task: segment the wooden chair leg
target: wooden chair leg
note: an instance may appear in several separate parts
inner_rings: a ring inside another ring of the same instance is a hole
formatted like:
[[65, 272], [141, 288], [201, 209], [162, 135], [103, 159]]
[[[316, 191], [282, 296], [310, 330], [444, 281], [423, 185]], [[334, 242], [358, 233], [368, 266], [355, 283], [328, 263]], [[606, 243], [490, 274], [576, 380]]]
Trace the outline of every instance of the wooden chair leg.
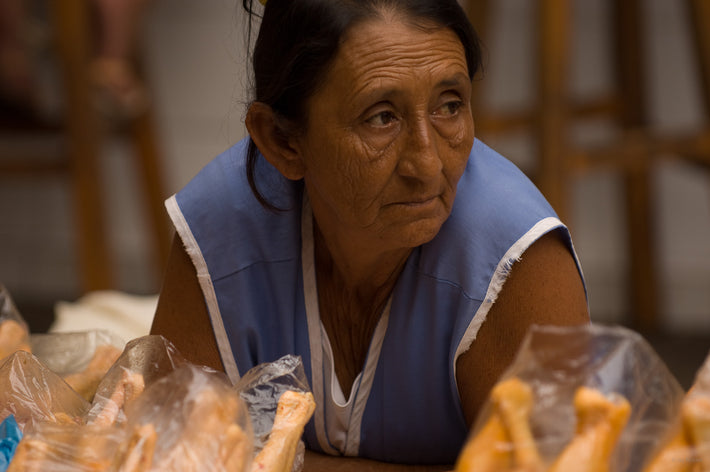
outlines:
[[566, 128], [568, 115], [568, 85], [570, 33], [569, 29], [571, 9], [570, 0], [539, 0], [538, 45], [538, 94], [539, 100], [537, 118], [537, 142], [539, 164], [536, 177], [538, 186], [564, 222], [569, 218], [567, 181], [570, 177], [565, 153], [569, 150]]
[[87, 291], [110, 288], [113, 284], [111, 261], [103, 219], [103, 206], [99, 196], [101, 187], [98, 160], [100, 144], [98, 123], [92, 108], [89, 93], [89, 79], [86, 64], [90, 53], [89, 14], [85, 0], [51, 0], [50, 7], [55, 26], [56, 41], [66, 101], [68, 148], [72, 170], [72, 181], [78, 233], [77, 240], [82, 290]]
[[697, 147], [697, 151], [694, 155], [688, 156], [692, 160], [705, 166], [710, 167], [710, 0], [686, 0], [688, 16], [688, 22], [691, 26], [692, 41], [700, 78], [700, 93], [703, 101], [706, 120], [706, 126], [701, 138], [702, 143]]
[[[652, 332], [658, 329], [659, 296], [657, 272], [656, 240], [650, 175], [652, 156], [643, 153], [642, 146], [633, 166], [625, 171], [624, 184], [627, 224], [627, 245], [629, 256], [629, 291], [631, 316], [630, 325], [640, 331]], [[646, 73], [644, 56], [642, 23], [643, 9], [639, 0], [612, 1], [615, 9], [616, 61], [618, 92], [621, 96], [620, 125], [631, 139], [635, 132], [647, 126], [646, 93], [644, 86]]]
[[630, 266], [629, 270], [631, 313], [630, 325], [641, 332], [652, 333], [658, 330], [658, 315], [660, 299], [658, 289], [655, 238], [653, 223], [654, 219], [652, 210], [650, 173], [648, 168], [631, 171], [625, 178], [625, 193], [628, 235], [627, 243], [629, 251]]
[[163, 177], [159, 147], [156, 140], [157, 132], [151, 107], [133, 121], [130, 132], [135, 147], [136, 166], [141, 176], [144, 200], [146, 204], [151, 231], [155, 256], [155, 263], [158, 268], [159, 280], [166, 266], [172, 239], [172, 231], [163, 202], [167, 197], [164, 190]]
[[706, 116], [710, 121], [710, 0], [687, 0], [691, 29], [693, 36], [693, 43], [698, 64], [701, 82], [701, 93], [704, 103]]

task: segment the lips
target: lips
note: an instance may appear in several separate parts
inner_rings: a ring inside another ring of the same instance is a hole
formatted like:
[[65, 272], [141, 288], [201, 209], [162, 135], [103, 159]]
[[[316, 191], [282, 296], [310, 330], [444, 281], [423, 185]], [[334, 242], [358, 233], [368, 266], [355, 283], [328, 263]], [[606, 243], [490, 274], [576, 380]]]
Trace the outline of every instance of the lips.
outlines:
[[429, 197], [408, 202], [405, 202], [405, 204], [414, 205], [422, 205], [430, 202], [437, 198], [439, 196], [432, 196], [434, 197]]
[[418, 206], [425, 205], [440, 197], [440, 195], [436, 194], [438, 195], [417, 197], [404, 199], [400, 201], [393, 202], [393, 204], [398, 205], [414, 206]]

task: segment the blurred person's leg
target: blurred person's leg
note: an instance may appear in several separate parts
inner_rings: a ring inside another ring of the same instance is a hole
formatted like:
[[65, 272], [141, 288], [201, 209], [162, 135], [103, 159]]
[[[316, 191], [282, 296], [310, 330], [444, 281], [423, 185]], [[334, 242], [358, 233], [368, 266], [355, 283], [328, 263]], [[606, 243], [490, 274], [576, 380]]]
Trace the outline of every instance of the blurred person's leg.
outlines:
[[92, 77], [98, 90], [101, 110], [119, 118], [134, 117], [145, 110], [147, 97], [145, 90], [136, 69], [136, 58], [141, 24], [146, 6], [151, 0], [92, 0], [95, 6], [97, 22], [97, 55], [92, 65]]

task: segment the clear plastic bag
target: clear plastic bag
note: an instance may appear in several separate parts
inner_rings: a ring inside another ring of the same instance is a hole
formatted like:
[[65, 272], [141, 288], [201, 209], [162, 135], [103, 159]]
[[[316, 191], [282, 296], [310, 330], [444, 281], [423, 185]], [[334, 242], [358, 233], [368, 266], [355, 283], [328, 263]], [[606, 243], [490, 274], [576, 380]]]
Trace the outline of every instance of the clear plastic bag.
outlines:
[[61, 376], [71, 375], [85, 370], [91, 362], [98, 348], [102, 346], [111, 346], [121, 352], [127, 343], [119, 337], [108, 331], [102, 330], [92, 330], [79, 332], [31, 334], [30, 339], [32, 353], [54, 372]]
[[229, 384], [225, 376], [205, 368], [187, 364], [152, 383], [139, 398], [126, 406], [127, 426], [132, 431], [151, 429], [155, 432], [154, 452], [152, 456], [152, 470], [218, 472], [239, 472], [248, 470], [253, 453], [253, 441], [249, 416], [243, 401]]
[[83, 417], [89, 409], [89, 403], [78, 394], [60, 377], [45, 366], [33, 355], [24, 351], [17, 351], [5, 360], [0, 367], [0, 422], [12, 413], [20, 427], [24, 430], [28, 424], [41, 421], [60, 422], [80, 422]]
[[111, 466], [117, 460], [121, 445], [125, 443], [126, 431], [119, 428], [96, 427], [76, 424], [60, 424], [44, 422], [36, 424], [30, 432], [25, 434], [18, 446], [7, 472], [38, 472], [42, 471], [63, 472], [91, 472], [117, 470]]
[[710, 471], [710, 354], [696, 375], [695, 382], [682, 401], [680, 414], [672, 431], [650, 461], [644, 472], [703, 472]]
[[[254, 444], [255, 454], [259, 453], [268, 441], [271, 433], [280, 397], [287, 391], [310, 393], [310, 389], [300, 356], [287, 355], [275, 361], [258, 365], [248, 371], [235, 386], [241, 397], [246, 403], [252, 423], [254, 434]], [[294, 456], [292, 472], [297, 472], [303, 469], [305, 450], [304, 441], [299, 441]]]
[[685, 428], [689, 433], [693, 454], [692, 458], [695, 463], [700, 463], [703, 471], [710, 471], [710, 354], [699, 371], [694, 384], [684, 400], [683, 405], [683, 419]]
[[[253, 446], [249, 419], [245, 405], [222, 374], [187, 363], [170, 342], [159, 336], [147, 336], [129, 342], [121, 356], [102, 380], [94, 407], [104, 400], [109, 403], [116, 401], [115, 392], [127, 372], [141, 378], [141, 390], [129, 401], [120, 404], [127, 409], [122, 421], [97, 421], [97, 417], [86, 413], [87, 424], [80, 420], [89, 407], [69, 386], [35, 359], [28, 363], [54, 381], [43, 383], [48, 397], [54, 400], [56, 392], [62, 389], [76, 397], [83, 407], [69, 415], [64, 407], [57, 422], [50, 413], [55, 410], [32, 412], [32, 426], [19, 445], [10, 466], [10, 471], [97, 471], [136, 472], [181, 470], [246, 472], [251, 462]], [[25, 368], [17, 377], [35, 379]], [[27, 408], [37, 407], [38, 399], [34, 397], [29, 399]], [[16, 353], [11, 359], [32, 356], [25, 353]], [[122, 395], [130, 393], [123, 389]]]
[[[300, 358], [287, 356], [273, 363], [262, 364], [248, 372], [237, 387], [230, 385], [225, 375], [187, 362], [172, 344], [161, 336], [145, 336], [128, 342], [118, 358], [101, 377], [92, 405], [85, 400], [37, 356], [23, 351], [12, 354], [0, 368], [0, 420], [13, 414], [25, 435], [8, 470], [98, 470], [132, 472], [158, 470], [234, 472], [247, 471], [258, 458], [271, 471], [302, 470], [304, 447], [300, 438], [305, 424], [312, 415], [314, 404]], [[90, 370], [96, 354], [104, 345], [116, 348], [122, 342], [108, 333], [92, 331], [31, 337], [37, 352], [57, 371], [66, 377]], [[252, 417], [259, 430], [259, 448], [255, 453]]]
[[107, 331], [99, 330], [82, 332], [38, 334], [30, 335], [32, 351], [48, 368], [59, 375], [78, 393], [88, 401], [92, 401], [97, 388], [101, 380], [120, 355], [126, 342]]
[[123, 411], [125, 404], [141, 395], [147, 386], [178, 368], [188, 363], [171, 342], [159, 335], [147, 335], [128, 342], [120, 356], [113, 365], [103, 377], [96, 390], [91, 409], [87, 415], [87, 423], [108, 425], [116, 422], [121, 423], [125, 422], [125, 415]]
[[241, 397], [246, 403], [252, 422], [256, 453], [260, 450], [268, 439], [273, 423], [277, 408], [279, 398], [285, 391], [290, 390], [300, 392], [311, 392], [300, 357], [291, 355], [287, 355], [274, 362], [257, 365], [246, 373], [235, 386]]
[[[675, 378], [647, 342], [638, 334], [625, 328], [593, 325], [568, 328], [547, 326], [533, 326], [524, 340], [511, 366], [502, 376], [473, 427], [468, 443], [463, 449], [457, 465], [457, 471], [486, 470], [481, 467], [470, 469], [473, 451], [488, 449], [499, 454], [491, 461], [500, 460], [497, 471], [513, 470], [522, 461], [529, 461], [532, 470], [556, 470], [556, 464], [579, 457], [577, 470], [583, 470], [591, 462], [584, 457], [592, 444], [610, 455], [601, 464], [612, 472], [636, 472], [642, 470], [649, 457], [669, 433], [679, 413], [684, 392]], [[519, 430], [511, 436], [510, 422]]]
[[31, 351], [29, 343], [29, 328], [14, 303], [7, 289], [0, 283], [0, 362], [18, 350]]

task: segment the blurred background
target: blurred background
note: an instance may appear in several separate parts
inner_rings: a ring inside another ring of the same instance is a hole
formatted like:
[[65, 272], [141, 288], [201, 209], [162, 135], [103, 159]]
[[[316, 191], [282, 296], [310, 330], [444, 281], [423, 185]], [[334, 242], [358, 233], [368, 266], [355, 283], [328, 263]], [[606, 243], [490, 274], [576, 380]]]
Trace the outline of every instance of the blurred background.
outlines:
[[[106, 220], [112, 279], [110, 286], [88, 286], [82, 273], [72, 181], [58, 174], [2, 171], [2, 161], [10, 151], [30, 145], [55, 149], [57, 144], [26, 127], [11, 123], [12, 113], [2, 115], [0, 144], [0, 282], [6, 286], [34, 333], [50, 329], [58, 302], [73, 302], [95, 288], [109, 288], [153, 301], [160, 288], [160, 278], [166, 247], [155, 244], [150, 206], [145, 197], [136, 145], [150, 139], [158, 173], [155, 186], [162, 200], [178, 190], [212, 158], [245, 135], [242, 121], [248, 97], [244, 44], [245, 22], [240, 3], [233, 0], [152, 0], [139, 19], [137, 50], [150, 120], [135, 124], [125, 118], [86, 122], [77, 132], [94, 130], [100, 138], [94, 141], [97, 170], [95, 201]], [[569, 179], [566, 214], [587, 281], [592, 318], [599, 322], [640, 327], [681, 378], [689, 378], [710, 350], [710, 175], [707, 169], [678, 158], [656, 159], [649, 169], [654, 240], [653, 251], [658, 281], [654, 304], [658, 314], [653, 328], [638, 326], [629, 295], [629, 246], [621, 176], [611, 168], [586, 172]], [[645, 54], [644, 75], [648, 122], [658, 132], [693, 132], [707, 125], [699, 70], [693, 54], [685, 2], [674, 0], [642, 0]], [[538, 61], [534, 45], [538, 3], [526, 0], [491, 1], [484, 36], [487, 51], [485, 76], [479, 82], [482, 106], [476, 118], [486, 113], [534, 107]], [[583, 97], [605, 91], [612, 82], [610, 52], [615, 48], [610, 31], [610, 1], [572, 1], [569, 84], [572, 95]], [[41, 92], [43, 120], [56, 124], [67, 101], [53, 52], [52, 11], [39, 9], [39, 19], [31, 21], [27, 33], [37, 45], [34, 67]], [[490, 134], [486, 141], [526, 170], [534, 166], [533, 140], [523, 132]], [[573, 131], [594, 136], [601, 131], [594, 126]]]

